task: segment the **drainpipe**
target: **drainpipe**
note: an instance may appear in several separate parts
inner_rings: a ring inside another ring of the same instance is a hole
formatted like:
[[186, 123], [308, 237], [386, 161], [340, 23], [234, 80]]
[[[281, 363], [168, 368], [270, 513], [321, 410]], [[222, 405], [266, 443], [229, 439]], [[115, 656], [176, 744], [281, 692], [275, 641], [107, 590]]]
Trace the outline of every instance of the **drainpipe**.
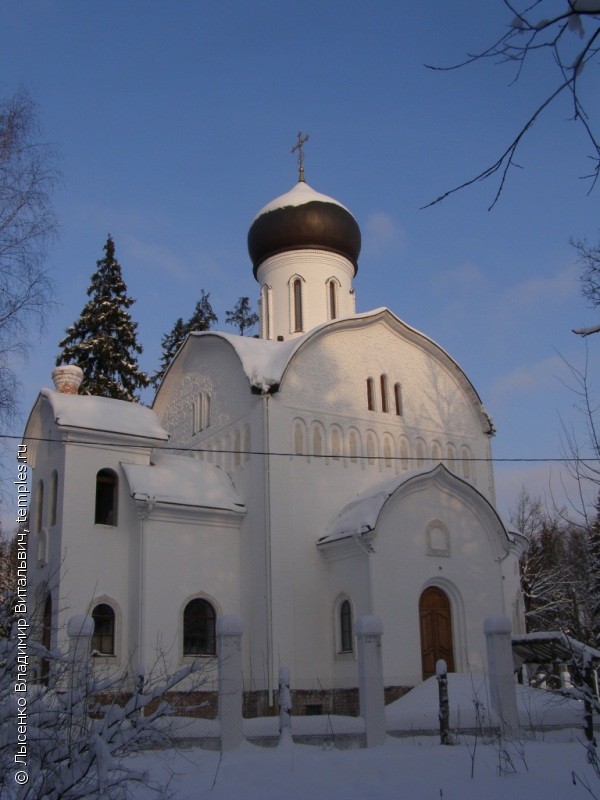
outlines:
[[262, 398], [263, 424], [263, 447], [264, 513], [266, 586], [265, 601], [266, 625], [267, 673], [269, 706], [273, 706], [274, 702], [273, 667], [273, 629], [272, 606], [272, 580], [271, 557], [271, 514], [270, 491], [270, 463], [269, 448], [270, 444], [269, 431], [269, 395], [265, 394]]

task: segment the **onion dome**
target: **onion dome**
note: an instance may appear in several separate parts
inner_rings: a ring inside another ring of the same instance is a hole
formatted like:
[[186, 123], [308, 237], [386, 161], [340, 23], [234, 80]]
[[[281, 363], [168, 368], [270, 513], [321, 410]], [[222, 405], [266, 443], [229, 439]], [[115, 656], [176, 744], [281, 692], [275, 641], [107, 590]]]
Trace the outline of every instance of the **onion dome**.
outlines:
[[348, 259], [354, 265], [355, 275], [358, 268], [357, 262], [361, 246], [361, 236], [359, 227], [354, 217], [344, 206], [334, 199], [315, 191], [303, 181], [299, 181], [290, 191], [276, 198], [262, 208], [253, 221], [248, 234], [248, 248], [255, 276], [259, 267], [267, 258], [281, 252], [310, 249], [318, 249], [337, 253]]

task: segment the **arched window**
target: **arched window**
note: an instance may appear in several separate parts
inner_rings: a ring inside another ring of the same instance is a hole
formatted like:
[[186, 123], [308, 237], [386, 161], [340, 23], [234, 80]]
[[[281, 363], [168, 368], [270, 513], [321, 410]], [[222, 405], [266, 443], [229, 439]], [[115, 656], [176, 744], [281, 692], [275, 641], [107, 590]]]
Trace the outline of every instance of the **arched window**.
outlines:
[[340, 652], [344, 653], [353, 651], [352, 611], [350, 603], [348, 600], [344, 600], [340, 606]]
[[55, 526], [57, 519], [57, 502], [58, 480], [57, 470], [53, 470], [50, 481], [50, 510], [49, 517], [50, 515], [49, 523], [50, 527]]
[[434, 442], [431, 449], [431, 458], [432, 462], [437, 462], [441, 461], [441, 449], [438, 443]]
[[35, 527], [36, 533], [40, 533], [42, 529], [43, 515], [44, 491], [44, 485], [43, 480], [39, 480], [37, 485], [36, 506], [36, 523]]
[[216, 655], [216, 613], [214, 607], [207, 600], [200, 598], [195, 598], [186, 605], [183, 616], [183, 655]]
[[294, 319], [293, 328], [294, 332], [301, 332], [303, 329], [303, 318], [302, 295], [302, 281], [298, 278], [293, 281], [292, 290], [293, 288], [293, 321]]
[[115, 614], [111, 606], [105, 603], [100, 603], [92, 610], [92, 617], [94, 621], [94, 632], [91, 641], [91, 651], [104, 655], [114, 655], [115, 651], [114, 647], [115, 643]]
[[397, 382], [394, 386], [395, 412], [397, 416], [402, 416], [403, 414], [402, 393], [401, 384]]
[[329, 280], [327, 287], [328, 301], [328, 305], [329, 319], [332, 320], [338, 318], [337, 297], [337, 286], [335, 280]]
[[118, 495], [118, 479], [116, 473], [110, 469], [102, 469], [97, 473], [96, 480], [95, 519], [95, 524], [117, 526]]
[[381, 397], [381, 408], [382, 412], [386, 413], [389, 411], [388, 394], [388, 380], [386, 375], [382, 374], [380, 377]]
[[368, 410], [373, 411], [375, 410], [375, 403], [374, 380], [371, 376], [367, 380], [367, 404]]

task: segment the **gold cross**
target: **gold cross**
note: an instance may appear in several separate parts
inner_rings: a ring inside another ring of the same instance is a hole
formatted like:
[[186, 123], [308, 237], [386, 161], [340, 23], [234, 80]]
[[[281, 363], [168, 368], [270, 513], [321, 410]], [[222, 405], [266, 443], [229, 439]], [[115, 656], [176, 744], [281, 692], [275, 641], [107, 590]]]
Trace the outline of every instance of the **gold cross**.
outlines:
[[294, 153], [298, 151], [299, 182], [305, 182], [304, 169], [304, 159], [303, 146], [310, 138], [308, 134], [303, 135], [301, 131], [299, 131], [297, 137], [297, 144], [292, 148], [291, 152]]

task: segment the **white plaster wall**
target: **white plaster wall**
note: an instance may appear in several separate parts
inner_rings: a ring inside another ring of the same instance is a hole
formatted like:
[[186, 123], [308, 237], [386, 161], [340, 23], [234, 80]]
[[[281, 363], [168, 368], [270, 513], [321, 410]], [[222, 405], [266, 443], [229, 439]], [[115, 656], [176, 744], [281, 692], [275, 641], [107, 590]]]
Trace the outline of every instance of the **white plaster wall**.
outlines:
[[[132, 647], [128, 634], [129, 615], [130, 537], [137, 524], [137, 516], [128, 492], [128, 486], [120, 462], [148, 464], [150, 451], [137, 448], [67, 445], [65, 458], [64, 485], [68, 487], [68, 502], [64, 506], [62, 519], [61, 560], [61, 582], [58, 600], [59, 620], [59, 635], [65, 627], [66, 619], [75, 613], [86, 613], [98, 602], [111, 602], [122, 622], [117, 632], [116, 650], [121, 664], [125, 664]], [[114, 469], [119, 479], [118, 517], [116, 526], [95, 525], [94, 521], [96, 476], [100, 469]]]
[[162, 651], [170, 668], [179, 668], [185, 661], [183, 654], [183, 608], [193, 597], [203, 597], [213, 604], [218, 614], [241, 614], [239, 572], [240, 568], [239, 519], [214, 514], [198, 520], [178, 519], [176, 515], [157, 512], [144, 522], [143, 535], [143, 549], [144, 577], [141, 595], [144, 621], [142, 635], [144, 651], [142, 658], [147, 669], [155, 662], [157, 650]]
[[[262, 293], [263, 286], [269, 286], [271, 291], [269, 338], [274, 339], [281, 335], [286, 339], [301, 335], [329, 319], [327, 281], [333, 277], [339, 284], [337, 295], [338, 317], [347, 316], [355, 312], [355, 298], [352, 289], [352, 279], [354, 275], [354, 266], [343, 256], [331, 252], [315, 250], [305, 250], [277, 254], [265, 260], [256, 273]], [[297, 276], [302, 283], [303, 331], [294, 330], [293, 301], [290, 283]], [[264, 339], [267, 327], [261, 320], [261, 331]], [[261, 303], [260, 314], [264, 315], [265, 311]]]
[[[370, 465], [365, 459], [350, 461], [347, 434], [351, 426], [361, 433], [363, 447], [370, 429], [381, 439], [386, 432], [397, 442], [400, 436], [406, 436], [413, 446], [419, 436], [429, 445], [434, 439], [457, 447], [467, 442], [473, 456], [485, 458], [489, 451], [480, 416], [453, 373], [412, 341], [408, 341], [387, 325], [379, 322], [353, 329], [329, 331], [308, 342], [293, 359], [284, 376], [280, 390], [270, 401], [270, 450], [294, 454], [296, 444], [294, 432], [295, 422], [306, 426], [306, 449], [303, 455], [279, 456], [271, 476], [274, 648], [300, 679], [314, 675], [326, 680], [335, 668], [332, 659], [331, 603], [342, 582], [332, 584], [332, 568], [318, 552], [315, 543], [341, 508], [360, 492], [402, 472], [402, 465], [395, 460], [389, 468], [382, 460]], [[404, 414], [400, 419], [393, 412], [367, 411], [366, 378], [387, 373], [390, 385], [399, 380], [403, 386]], [[485, 575], [478, 587], [486, 594], [485, 606], [496, 611], [502, 606], [499, 567], [481, 543], [472, 552], [473, 563], [456, 577], [480, 570]], [[378, 575], [375, 582], [383, 596], [392, 587], [401, 587], [395, 603], [417, 603], [421, 588], [399, 584], [397, 571], [403, 563], [411, 572], [413, 554], [400, 551], [389, 555], [388, 573]], [[312, 451], [311, 427], [316, 420], [322, 422], [327, 433], [335, 423], [344, 431], [344, 458], [316, 458]], [[420, 645], [413, 638], [407, 648], [412, 648], [411, 660], [398, 662], [399, 652], [393, 649], [394, 672], [407, 671], [420, 675]], [[481, 640], [479, 617], [468, 625], [475, 649], [463, 658], [466, 670], [469, 658], [477, 665]], [[487, 472], [472, 464], [473, 482], [483, 494], [491, 495]], [[421, 498], [424, 514], [432, 514], [431, 498]], [[421, 560], [420, 581], [432, 562]], [[396, 608], [383, 608], [384, 625]]]
[[[384, 669], [387, 683], [412, 684], [421, 681], [421, 652], [418, 605], [420, 595], [427, 586], [434, 585], [444, 590], [451, 600], [455, 670], [481, 672], [485, 664], [485, 639], [483, 635], [483, 620], [488, 614], [505, 614], [502, 576], [499, 562], [508, 549], [508, 541], [500, 536], [496, 516], [480, 501], [467, 500], [460, 491], [447, 485], [447, 481], [434, 481], [422, 479], [397, 492], [384, 507], [378, 523], [373, 560], [374, 613], [384, 619]], [[427, 527], [433, 521], [441, 521], [449, 532], [449, 555], [428, 554]]]
[[[241, 525], [239, 552], [235, 562], [238, 566], [239, 613], [244, 619], [243, 657], [245, 673], [261, 681], [265, 676], [269, 649], [267, 629], [267, 577], [266, 573], [268, 524], [266, 519], [268, 504], [265, 494], [266, 462], [262, 455], [241, 456], [237, 465], [233, 456], [216, 450], [233, 449], [237, 431], [243, 446], [259, 454], [266, 449], [263, 433], [263, 409], [266, 399], [251, 393], [249, 381], [233, 348], [224, 340], [217, 337], [190, 337], [184, 350], [173, 364], [159, 393], [154, 408], [162, 424], [170, 435], [170, 443], [175, 447], [189, 447], [205, 460], [220, 467], [230, 474], [247, 511]], [[191, 433], [192, 403], [199, 392], [207, 392], [211, 397], [210, 426], [195, 436]]]

